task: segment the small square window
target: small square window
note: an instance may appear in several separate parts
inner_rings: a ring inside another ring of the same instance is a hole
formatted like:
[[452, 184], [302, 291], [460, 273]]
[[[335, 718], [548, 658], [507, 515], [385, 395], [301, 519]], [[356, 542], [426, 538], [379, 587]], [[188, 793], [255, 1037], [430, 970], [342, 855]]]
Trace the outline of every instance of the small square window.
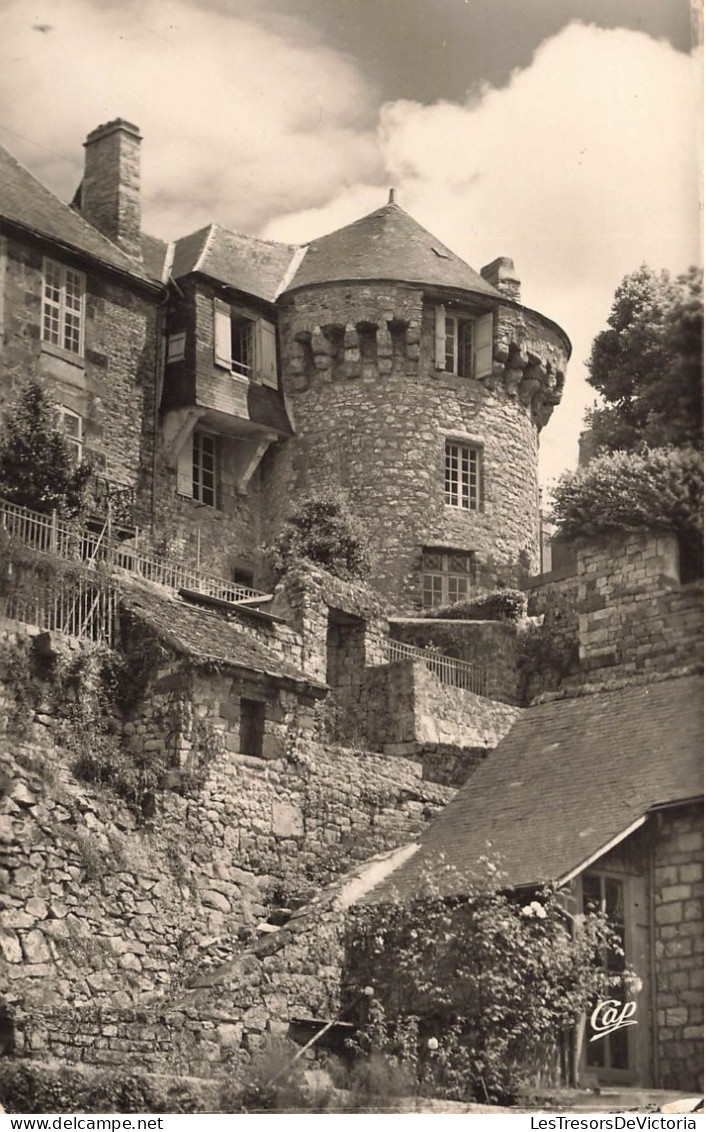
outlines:
[[472, 446], [448, 440], [445, 446], [445, 504], [465, 510], [480, 510], [480, 450]]
[[85, 310], [85, 277], [82, 273], [51, 260], [45, 258], [43, 276], [42, 321], [41, 335], [43, 341], [82, 357], [83, 351], [84, 318]]
[[265, 706], [262, 702], [241, 698], [240, 703], [240, 727], [239, 742], [240, 752], [246, 754], [257, 757], [262, 757], [264, 732], [264, 714]]

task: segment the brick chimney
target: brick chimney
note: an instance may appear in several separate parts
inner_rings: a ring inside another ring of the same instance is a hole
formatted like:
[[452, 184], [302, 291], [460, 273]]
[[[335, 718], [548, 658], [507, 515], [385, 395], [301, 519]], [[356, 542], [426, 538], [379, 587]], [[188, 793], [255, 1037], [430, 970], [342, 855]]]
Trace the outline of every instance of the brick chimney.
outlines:
[[494, 287], [513, 301], [520, 303], [520, 282], [517, 277], [513, 259], [506, 257], [498, 257], [493, 261], [481, 268], [481, 276]]
[[116, 119], [94, 129], [86, 138], [84, 175], [80, 191], [80, 210], [85, 219], [132, 257], [141, 261], [140, 157], [141, 136], [138, 127], [122, 119]]

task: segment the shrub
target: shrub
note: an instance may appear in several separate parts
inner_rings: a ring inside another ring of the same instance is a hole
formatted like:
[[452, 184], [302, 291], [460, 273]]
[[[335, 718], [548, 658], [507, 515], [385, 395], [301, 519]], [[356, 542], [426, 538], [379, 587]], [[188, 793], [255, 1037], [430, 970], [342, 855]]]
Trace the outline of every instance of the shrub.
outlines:
[[506, 1099], [539, 1070], [551, 1066], [563, 1030], [574, 1025], [576, 1017], [589, 1007], [594, 995], [621, 983], [623, 976], [607, 975], [599, 960], [605, 953], [623, 954], [616, 935], [604, 917], [592, 912], [575, 921], [573, 933], [559, 893], [545, 889], [520, 899], [500, 888], [503, 880], [496, 866], [486, 861], [487, 877], [482, 881], [462, 875], [442, 860], [429, 866], [416, 902], [356, 907], [352, 912], [349, 945], [353, 979], [358, 971], [375, 992], [364, 1033], [372, 1046], [394, 1054], [390, 1041], [401, 1041], [402, 1056], [413, 1064], [415, 1043], [409, 1040], [411, 1021], [419, 1019], [419, 1036], [434, 1037], [437, 1047], [431, 1056], [424, 1041], [417, 1042], [416, 1073], [425, 1086], [455, 1099]]
[[630, 452], [619, 451], [596, 457], [587, 466], [560, 478], [554, 492], [553, 517], [566, 538], [594, 537], [626, 530], [661, 528], [678, 532], [689, 546], [703, 541], [703, 456], [695, 450], [662, 448]]
[[519, 621], [526, 615], [527, 603], [526, 595], [521, 591], [513, 589], [502, 589], [470, 599], [434, 609], [426, 612], [426, 617], [444, 619], [477, 620]]
[[4, 1060], [0, 1083], [0, 1102], [8, 1112], [35, 1113], [194, 1113], [204, 1110], [197, 1090], [191, 1083], [148, 1076], [140, 1073], [108, 1070], [84, 1072], [67, 1066], [57, 1069], [27, 1061]]
[[526, 706], [538, 692], [558, 689], [565, 678], [578, 669], [579, 661], [579, 649], [577, 637], [566, 633], [563, 629], [545, 621], [544, 625], [530, 624], [517, 636], [518, 698], [521, 706]]
[[302, 561], [307, 561], [323, 567], [332, 574], [343, 579], [365, 578], [370, 570], [370, 560], [363, 531], [359, 524], [348, 512], [346, 500], [341, 494], [332, 491], [312, 494], [302, 499], [288, 518], [276, 539], [266, 551], [276, 575], [281, 576]]
[[[223, 1111], [237, 1111], [249, 1113], [274, 1111], [285, 1112], [311, 1109], [315, 1099], [306, 1079], [305, 1068], [300, 1060], [293, 1060], [301, 1048], [286, 1039], [269, 1038], [264, 1046], [253, 1053], [245, 1074], [245, 1084], [225, 1085], [221, 1092], [221, 1107]], [[318, 1101], [323, 1102], [326, 1098], [320, 1097]]]

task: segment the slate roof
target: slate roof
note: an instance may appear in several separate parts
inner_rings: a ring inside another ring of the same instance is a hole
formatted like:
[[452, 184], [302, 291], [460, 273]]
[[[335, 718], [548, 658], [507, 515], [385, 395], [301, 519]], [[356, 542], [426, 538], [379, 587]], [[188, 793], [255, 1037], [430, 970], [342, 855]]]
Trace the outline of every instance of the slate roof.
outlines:
[[484, 761], [427, 831], [417, 852], [364, 900], [376, 903], [398, 896], [406, 900], [418, 892], [423, 869], [432, 866], [443, 891], [449, 896], [459, 889], [456, 879], [444, 871], [448, 864], [472, 875], [479, 859], [492, 848], [511, 887], [558, 881], [583, 867], [652, 808], [702, 795], [703, 677], [687, 676], [556, 701], [527, 709], [495, 751]]
[[128, 256], [80, 215], [46, 188], [8, 152], [0, 145], [0, 217], [106, 264], [144, 280], [148, 280], [148, 275], [139, 263]]
[[121, 588], [121, 605], [142, 623], [148, 625], [162, 641], [180, 655], [191, 657], [195, 662], [220, 664], [230, 668], [245, 669], [279, 679], [292, 681], [310, 689], [324, 691], [324, 685], [308, 677], [294, 665], [285, 660], [255, 637], [246, 632], [236, 623], [213, 611], [192, 605], [156, 588], [125, 582]]
[[261, 239], [233, 232], [215, 223], [176, 241], [171, 272], [175, 279], [197, 270], [236, 289], [273, 303], [296, 250], [295, 246]]
[[292, 290], [302, 286], [341, 280], [389, 279], [468, 290], [500, 299], [500, 292], [432, 235], [395, 203], [390, 203], [349, 225], [310, 243], [303, 258], [285, 290]]
[[141, 240], [144, 269], [149, 276], [159, 282], [165, 282], [166, 266], [168, 257], [169, 245], [166, 241], [142, 233]]

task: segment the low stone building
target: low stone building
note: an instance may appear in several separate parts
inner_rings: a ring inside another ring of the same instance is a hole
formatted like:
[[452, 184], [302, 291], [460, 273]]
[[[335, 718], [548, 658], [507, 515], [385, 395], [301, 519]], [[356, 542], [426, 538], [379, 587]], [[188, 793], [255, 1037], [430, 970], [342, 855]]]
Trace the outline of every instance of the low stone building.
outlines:
[[[496, 855], [508, 887], [532, 892], [546, 883], [569, 889], [569, 906], [575, 915], [590, 905], [606, 911], [622, 938], [627, 963], [634, 968], [643, 985], [635, 1001], [637, 1025], [591, 1043], [585, 1026], [579, 1027], [574, 1048], [573, 1083], [584, 1085], [626, 1084], [679, 1089], [700, 1089], [703, 1051], [703, 775], [702, 582], [681, 583], [677, 537], [663, 531], [634, 531], [578, 548], [577, 577], [549, 576], [546, 599], [549, 616], [560, 613], [560, 633], [575, 634], [577, 663], [559, 687], [523, 713], [490, 757], [482, 763], [422, 839], [421, 847], [364, 898], [371, 902], [414, 898], [425, 872], [441, 859], [472, 879], [489, 849]], [[573, 619], [556, 593], [562, 584], [572, 596]], [[542, 606], [542, 584], [534, 587], [535, 608]], [[448, 873], [439, 870], [439, 885], [448, 884]]]

